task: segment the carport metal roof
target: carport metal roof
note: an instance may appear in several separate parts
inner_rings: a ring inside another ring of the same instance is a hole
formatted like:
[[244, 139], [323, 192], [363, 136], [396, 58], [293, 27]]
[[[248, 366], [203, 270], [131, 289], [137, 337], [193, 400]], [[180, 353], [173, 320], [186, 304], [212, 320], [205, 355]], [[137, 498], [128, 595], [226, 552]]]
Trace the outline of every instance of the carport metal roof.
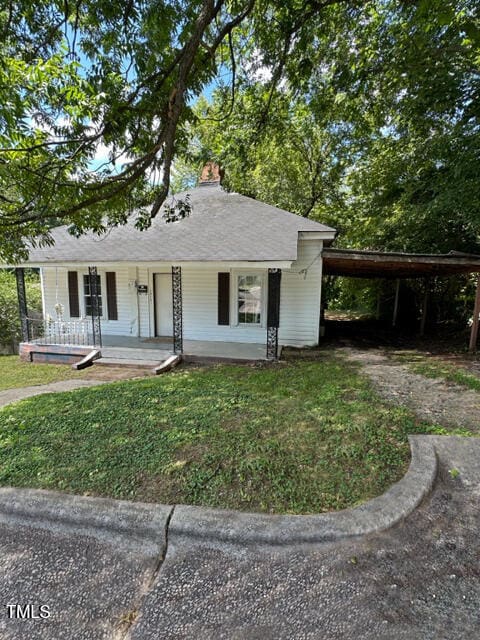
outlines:
[[323, 271], [325, 275], [333, 275], [366, 278], [413, 278], [435, 276], [446, 276], [464, 273], [480, 272], [480, 255], [467, 254], [453, 251], [447, 254], [417, 254], [324, 248], [323, 253]]

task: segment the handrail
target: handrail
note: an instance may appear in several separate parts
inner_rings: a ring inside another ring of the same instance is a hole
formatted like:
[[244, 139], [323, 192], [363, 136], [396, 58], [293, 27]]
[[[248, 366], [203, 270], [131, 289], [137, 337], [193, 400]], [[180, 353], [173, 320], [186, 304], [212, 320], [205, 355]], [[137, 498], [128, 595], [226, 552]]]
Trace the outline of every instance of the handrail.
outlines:
[[91, 346], [93, 343], [93, 336], [91, 330], [91, 320], [87, 318], [83, 318], [76, 320], [65, 320], [61, 318], [52, 318], [47, 316], [47, 318], [27, 318], [29, 341], [39, 344], [70, 345]]

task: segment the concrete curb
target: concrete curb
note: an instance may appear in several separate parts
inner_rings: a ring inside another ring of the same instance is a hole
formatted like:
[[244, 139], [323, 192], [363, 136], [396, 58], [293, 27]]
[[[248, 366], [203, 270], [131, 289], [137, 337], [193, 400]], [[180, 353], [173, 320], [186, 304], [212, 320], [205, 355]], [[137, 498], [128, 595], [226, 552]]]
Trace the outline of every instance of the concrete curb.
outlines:
[[412, 455], [410, 467], [404, 477], [383, 494], [357, 507], [337, 512], [303, 516], [282, 516], [247, 513], [182, 505], [172, 506], [79, 496], [41, 490], [9, 488], [0, 488], [0, 523], [92, 537], [119, 547], [145, 554], [158, 555], [166, 545], [167, 539], [172, 544], [192, 541], [216, 544], [285, 546], [326, 542], [368, 534], [390, 527], [411, 513], [432, 489], [437, 473], [438, 464], [434, 444], [436, 438], [428, 436], [409, 436]]
[[173, 509], [171, 506], [80, 496], [41, 490], [10, 488], [0, 488], [0, 522], [8, 525], [23, 526], [48, 530], [54, 533], [66, 533], [91, 537], [131, 551], [156, 556], [165, 545], [167, 525]]
[[304, 516], [282, 516], [254, 514], [181, 505], [176, 507], [169, 525], [169, 541], [173, 544], [178, 540], [240, 545], [269, 545], [274, 546], [319, 543], [359, 536], [389, 528], [411, 513], [431, 490], [437, 475], [438, 463], [433, 441], [427, 436], [409, 436], [412, 457], [410, 466], [405, 476], [383, 494], [357, 507], [337, 512]]

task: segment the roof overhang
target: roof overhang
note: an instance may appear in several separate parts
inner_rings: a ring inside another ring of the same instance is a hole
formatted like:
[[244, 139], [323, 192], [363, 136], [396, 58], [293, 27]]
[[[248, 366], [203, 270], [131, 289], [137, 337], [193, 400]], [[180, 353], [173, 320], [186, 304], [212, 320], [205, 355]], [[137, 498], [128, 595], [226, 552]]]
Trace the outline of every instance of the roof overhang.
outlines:
[[299, 239], [304, 240], [331, 240], [335, 239], [336, 235], [336, 230], [330, 231], [299, 231]]
[[16, 265], [1, 265], [5, 268], [19, 267], [32, 268], [52, 267], [77, 269], [92, 266], [96, 266], [100, 268], [129, 267], [139, 267], [152, 269], [161, 268], [168, 268], [172, 266], [176, 266], [202, 269], [203, 268], [217, 268], [221, 269], [232, 268], [257, 269], [275, 268], [280, 269], [290, 269], [293, 261], [294, 260], [241, 261], [155, 261], [134, 262], [124, 261], [101, 261], [97, 260], [85, 261], [50, 261], [46, 262], [34, 262], [20, 263]]
[[419, 254], [335, 249], [328, 248], [323, 250], [323, 274], [332, 275], [363, 278], [412, 278], [438, 276], [445, 276], [477, 272], [480, 273], [480, 256], [452, 251], [447, 254]]

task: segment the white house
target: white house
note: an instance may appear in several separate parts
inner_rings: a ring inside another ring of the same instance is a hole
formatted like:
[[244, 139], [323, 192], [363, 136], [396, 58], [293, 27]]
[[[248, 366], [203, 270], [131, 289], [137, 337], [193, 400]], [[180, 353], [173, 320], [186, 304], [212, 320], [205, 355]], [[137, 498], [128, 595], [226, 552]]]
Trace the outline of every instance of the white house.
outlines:
[[[135, 338], [141, 341], [170, 340], [176, 352], [182, 352], [188, 342], [191, 353], [195, 352], [195, 342], [260, 344], [266, 358], [277, 358], [278, 345], [304, 346], [317, 344], [319, 340], [320, 310], [322, 279], [322, 248], [331, 243], [336, 233], [333, 228], [238, 194], [225, 192], [217, 182], [207, 182], [189, 191], [192, 209], [189, 216], [177, 222], [169, 223], [159, 214], [147, 231], [138, 231], [133, 223], [113, 228], [102, 237], [91, 232], [76, 239], [64, 226], [53, 230], [54, 246], [32, 249], [27, 266], [40, 267], [43, 298], [44, 326], [43, 343], [62, 343], [66, 350], [78, 343], [82, 333], [84, 346], [112, 343], [114, 337]], [[24, 353], [30, 353], [35, 340], [31, 328], [23, 347]]]

